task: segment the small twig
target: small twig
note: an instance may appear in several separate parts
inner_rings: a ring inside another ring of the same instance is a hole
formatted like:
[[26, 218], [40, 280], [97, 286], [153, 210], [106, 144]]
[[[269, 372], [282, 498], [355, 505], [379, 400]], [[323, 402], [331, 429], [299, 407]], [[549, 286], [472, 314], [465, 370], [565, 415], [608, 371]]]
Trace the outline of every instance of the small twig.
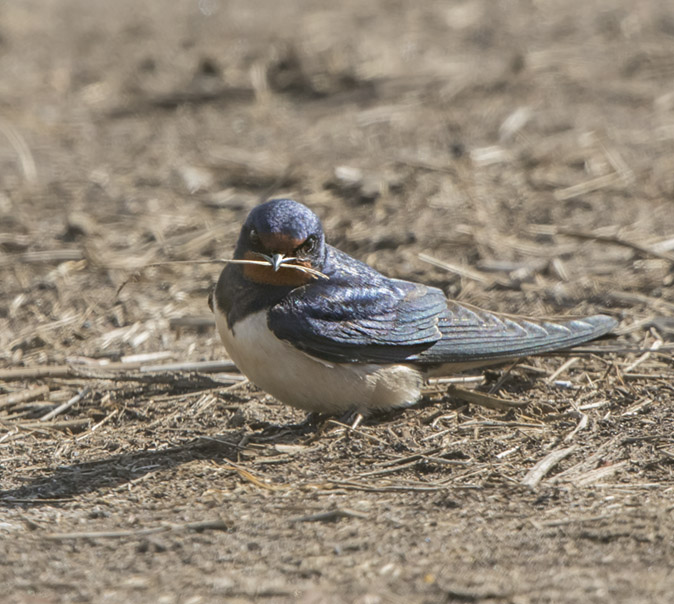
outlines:
[[121, 363], [147, 363], [153, 361], [165, 360], [179, 356], [175, 352], [169, 350], [165, 351], [160, 351], [127, 355], [120, 358]]
[[340, 488], [359, 490], [366, 492], [376, 493], [397, 492], [435, 492], [447, 489], [480, 489], [478, 485], [440, 484], [394, 484], [382, 486], [376, 486], [360, 483], [353, 481], [333, 481], [330, 483]]
[[575, 198], [620, 182], [622, 178], [620, 174], [613, 172], [612, 173], [594, 178], [587, 181], [583, 182], [557, 190], [553, 193], [555, 200], [562, 201]]
[[423, 463], [434, 463], [439, 465], [456, 466], [464, 467], [473, 465], [472, 461], [446, 459], [441, 457], [422, 455], [411, 456], [411, 460], [401, 464], [399, 459], [396, 465], [385, 464], [381, 469], [366, 472], [356, 475], [355, 478], [362, 478], [376, 476], [380, 476], [395, 473], [407, 469], [416, 467]]
[[88, 431], [81, 435], [75, 438], [76, 441], [81, 441], [88, 437], [99, 428], [105, 424], [111, 419], [119, 413], [119, 409], [115, 409], [100, 421], [91, 427]]
[[645, 352], [631, 364], [624, 368], [623, 372], [628, 373], [637, 367], [645, 361], [650, 357], [652, 352], [654, 352], [658, 350], [662, 347], [664, 342], [659, 339], [654, 341], [649, 350]]
[[201, 373], [220, 373], [238, 371], [236, 365], [230, 361], [203, 361], [201, 362], [191, 362], [141, 366], [139, 370], [142, 373], [167, 372], [191, 372], [195, 371]]
[[549, 383], [553, 383], [556, 379], [558, 377], [577, 362], [579, 359], [579, 357], [572, 357], [567, 360], [545, 380]]
[[421, 253], [417, 255], [420, 260], [458, 275], [478, 282], [487, 285], [492, 285], [496, 280], [470, 268], [456, 265], [438, 259], [424, 253]]
[[237, 443], [220, 438], [211, 437], [207, 436], [200, 436], [198, 440], [203, 441], [216, 443], [220, 445], [223, 445], [237, 449], [243, 449], [246, 447]]
[[353, 427], [352, 425], [345, 424], [341, 422], [334, 419], [328, 419], [326, 423], [331, 424], [344, 429], [355, 434], [357, 434], [380, 444], [388, 444], [380, 438]]
[[613, 147], [609, 148], [601, 142], [600, 145], [607, 159], [617, 174], [620, 174], [625, 184], [630, 185], [634, 183], [635, 179], [634, 173], [620, 154], [617, 148]]
[[565, 442], [570, 442], [575, 436], [579, 431], [584, 430], [588, 423], [588, 416], [585, 414], [580, 412], [581, 418], [577, 425], [564, 439]]
[[535, 465], [526, 475], [522, 481], [522, 484], [531, 488], [535, 487], [552, 468], [562, 460], [573, 453], [578, 448], [575, 444], [566, 448], [553, 451]]
[[221, 519], [169, 525], [142, 529], [112, 531], [90, 532], [52, 533], [44, 536], [45, 539], [54, 540], [90, 539], [109, 538], [141, 537], [164, 532], [191, 531], [220, 530], [229, 530], [229, 526]]
[[36, 400], [50, 393], [50, 389], [49, 386], [44, 386], [40, 386], [36, 388], [27, 389], [19, 392], [16, 392], [0, 397], [0, 408]]
[[[421, 459], [425, 455], [434, 455], [442, 451], [442, 447], [435, 446], [428, 449], [403, 457], [394, 459], [377, 464], [378, 466], [383, 467], [399, 466], [408, 464], [410, 462], [415, 462]], [[360, 477], [369, 474], [369, 471], [364, 474], [355, 475], [355, 477]]]
[[420, 442], [426, 442], [430, 440], [437, 439], [443, 437], [448, 434], [452, 432], [452, 428], [448, 428], [435, 433], [430, 434], [421, 439], [420, 438]]
[[489, 395], [496, 395], [506, 381], [510, 376], [513, 370], [518, 364], [522, 360], [519, 359], [513, 363], [509, 366], [507, 368], [489, 390]]
[[360, 413], [356, 413], [351, 425], [351, 429], [355, 431], [360, 425], [363, 420], [364, 420], [364, 416]]
[[17, 428], [24, 430], [38, 430], [45, 431], [53, 429], [65, 429], [72, 428], [89, 424], [91, 420], [88, 418], [76, 418], [76, 419], [56, 421], [51, 423], [45, 423], [40, 420], [33, 422], [24, 423], [22, 422], [5, 422], [4, 427]]
[[594, 450], [592, 454], [584, 458], [578, 463], [550, 478], [548, 482], [552, 484], [562, 481], [567, 481], [570, 477], [579, 475], [593, 468], [605, 455], [607, 451], [614, 447], [619, 440], [616, 436], [608, 440]]
[[645, 398], [639, 400], [638, 402], [631, 406], [622, 413], [620, 417], [635, 415], [639, 412], [646, 407], [650, 406], [653, 402], [652, 398], [648, 397], [643, 397]]
[[0, 443], [2, 443], [6, 440], [10, 439], [10, 437], [17, 436], [19, 435], [20, 431], [18, 427], [14, 427], [14, 428], [10, 430], [0, 437]]
[[504, 399], [485, 393], [461, 388], [451, 384], [448, 390], [448, 394], [466, 402], [476, 404], [487, 408], [501, 410], [510, 410], [514, 408], [522, 408], [526, 406], [528, 402], [513, 401]]
[[41, 422], [45, 422], [50, 420], [62, 413], [66, 411], [79, 402], [86, 396], [87, 396], [92, 389], [88, 386], [79, 391], [80, 392], [67, 401], [51, 411], [46, 414], [42, 417], [40, 419]]
[[336, 509], [334, 510], [307, 515], [294, 517], [290, 519], [290, 523], [309, 522], [332, 522], [342, 518], [354, 518], [367, 519], [370, 517], [366, 514], [346, 509]]
[[240, 477], [257, 486], [264, 489], [274, 491], [282, 491], [287, 488], [284, 486], [277, 486], [268, 484], [257, 477], [248, 470], [237, 464], [229, 460], [225, 464], [219, 467], [224, 470], [230, 470], [236, 472]]
[[430, 378], [428, 381], [428, 385], [431, 386], [449, 384], [474, 383], [479, 384], [484, 383], [485, 379], [484, 375], [478, 375], [476, 376], [470, 376], [448, 377]]
[[501, 452], [495, 456], [499, 459], [503, 459], [508, 456], [518, 451], [521, 447], [521, 444]]
[[479, 428], [494, 428], [511, 427], [531, 429], [543, 429], [547, 426], [543, 424], [538, 424], [526, 422], [510, 421], [500, 421], [491, 420], [487, 421], [467, 421], [457, 426], [461, 430]]
[[378, 470], [370, 471], [356, 475], [354, 478], [362, 478], [367, 477], [387, 475], [399, 472], [408, 469], [413, 468], [417, 466], [420, 460], [416, 458], [415, 460], [402, 464], [397, 465], [392, 467], [385, 467]]

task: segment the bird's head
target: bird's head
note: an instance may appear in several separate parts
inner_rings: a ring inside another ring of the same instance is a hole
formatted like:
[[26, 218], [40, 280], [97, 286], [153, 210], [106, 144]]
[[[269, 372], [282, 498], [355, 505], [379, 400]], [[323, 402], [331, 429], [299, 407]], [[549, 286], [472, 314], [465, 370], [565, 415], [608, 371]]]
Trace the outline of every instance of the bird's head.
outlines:
[[243, 264], [244, 278], [254, 282], [268, 285], [289, 286], [301, 286], [317, 278], [309, 272], [291, 266], [321, 271], [324, 262], [326, 251], [325, 237], [320, 221], [316, 215], [304, 205], [289, 199], [274, 199], [255, 207], [249, 214], [241, 230], [234, 257], [239, 260], [265, 261], [265, 264]]

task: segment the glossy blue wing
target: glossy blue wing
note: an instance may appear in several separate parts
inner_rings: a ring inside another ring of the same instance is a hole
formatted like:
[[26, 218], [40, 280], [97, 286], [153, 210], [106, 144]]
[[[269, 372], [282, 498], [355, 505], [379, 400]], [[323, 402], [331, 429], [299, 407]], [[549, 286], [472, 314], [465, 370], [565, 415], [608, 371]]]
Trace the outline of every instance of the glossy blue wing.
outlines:
[[289, 295], [269, 311], [269, 326], [276, 336], [291, 343], [303, 351], [328, 361], [339, 362], [371, 362], [375, 363], [398, 362], [415, 357], [441, 339], [441, 333], [438, 326], [439, 318], [446, 309], [446, 298], [441, 290], [403, 281], [374, 278], [368, 281], [368, 274], [357, 280], [351, 274], [345, 279], [335, 278], [323, 283], [314, 283], [299, 295]]
[[434, 366], [453, 363], [464, 364], [506, 360], [537, 353], [548, 352], [581, 344], [607, 333], [617, 325], [614, 319], [601, 315], [558, 323], [507, 317], [446, 300], [442, 290], [410, 282], [386, 278], [370, 267], [329, 246], [325, 269], [330, 278], [293, 291], [269, 311], [269, 327], [278, 337], [319, 358], [336, 362], [367, 362], [371, 363], [412, 362], [418, 365]]

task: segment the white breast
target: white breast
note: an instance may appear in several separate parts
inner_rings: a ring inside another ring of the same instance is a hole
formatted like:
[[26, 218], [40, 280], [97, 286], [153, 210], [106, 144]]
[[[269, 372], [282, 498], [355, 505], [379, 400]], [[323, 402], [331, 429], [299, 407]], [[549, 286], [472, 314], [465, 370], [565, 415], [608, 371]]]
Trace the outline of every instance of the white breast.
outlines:
[[408, 365], [391, 365], [340, 363], [329, 363], [312, 357], [276, 337], [267, 326], [266, 311], [258, 312], [236, 323], [232, 331], [224, 315], [216, 308], [215, 313], [217, 326], [224, 345], [231, 358], [240, 370], [256, 385], [284, 403], [304, 410], [326, 413], [337, 413], [356, 410], [364, 414], [371, 410], [393, 408], [412, 404], [420, 398], [422, 381], [420, 372]]

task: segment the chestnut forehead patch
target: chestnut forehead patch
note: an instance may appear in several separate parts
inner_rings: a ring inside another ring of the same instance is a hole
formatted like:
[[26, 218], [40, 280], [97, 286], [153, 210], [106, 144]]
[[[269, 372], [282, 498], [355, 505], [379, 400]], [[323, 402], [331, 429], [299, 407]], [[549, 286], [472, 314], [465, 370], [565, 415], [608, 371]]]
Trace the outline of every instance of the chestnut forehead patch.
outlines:
[[283, 233], [260, 233], [259, 237], [262, 244], [267, 251], [289, 255], [293, 253], [305, 240], [293, 237]]

